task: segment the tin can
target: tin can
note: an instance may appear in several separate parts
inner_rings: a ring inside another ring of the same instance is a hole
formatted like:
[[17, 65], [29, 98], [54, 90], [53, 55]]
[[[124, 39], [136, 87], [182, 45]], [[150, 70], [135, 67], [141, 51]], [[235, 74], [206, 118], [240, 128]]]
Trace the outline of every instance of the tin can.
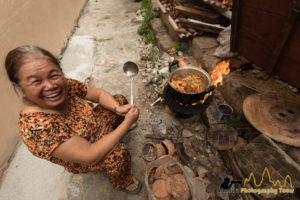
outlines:
[[215, 116], [218, 123], [223, 123], [227, 121], [225, 120], [228, 120], [233, 112], [233, 108], [230, 105], [226, 104], [220, 104], [219, 106], [218, 104], [217, 110]]

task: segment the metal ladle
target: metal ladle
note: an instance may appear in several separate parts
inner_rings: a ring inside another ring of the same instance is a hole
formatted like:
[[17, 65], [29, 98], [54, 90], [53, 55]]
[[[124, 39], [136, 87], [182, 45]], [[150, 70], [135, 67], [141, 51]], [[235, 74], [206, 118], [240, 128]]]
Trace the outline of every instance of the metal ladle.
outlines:
[[137, 65], [133, 62], [129, 61], [125, 63], [123, 67], [123, 70], [126, 75], [131, 78], [131, 89], [130, 104], [133, 104], [133, 77], [137, 75], [139, 70]]

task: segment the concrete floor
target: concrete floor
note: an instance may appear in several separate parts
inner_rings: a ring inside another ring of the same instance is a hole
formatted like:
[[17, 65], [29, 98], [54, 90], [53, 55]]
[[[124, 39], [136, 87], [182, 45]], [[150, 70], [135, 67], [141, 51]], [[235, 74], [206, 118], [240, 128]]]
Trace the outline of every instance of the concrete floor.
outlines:
[[[67, 46], [62, 58], [62, 65], [66, 76], [87, 82], [91, 85], [102, 88], [111, 92], [112, 94], [121, 93], [129, 97], [130, 87], [130, 80], [123, 73], [122, 67], [125, 62], [130, 60], [136, 62], [140, 61], [140, 51], [143, 47], [140, 36], [136, 33], [139, 23], [135, 17], [136, 10], [140, 8], [141, 4], [131, 0], [103, 0], [99, 1], [95, 0], [90, 0], [83, 11], [77, 27]], [[123, 192], [113, 190], [107, 176], [103, 173], [72, 174], [67, 172], [61, 167], [35, 157], [30, 154], [25, 145], [21, 142], [18, 146], [14, 157], [4, 175], [0, 190], [0, 200], [51, 200], [55, 199], [64, 200], [91, 200], [100, 199], [105, 200], [116, 199], [121, 200], [130, 199], [134, 200], [147, 199], [147, 194], [145, 186], [139, 195], [128, 195]], [[141, 113], [137, 128], [129, 132], [123, 139], [128, 146], [132, 154], [132, 162], [133, 174], [143, 182], [144, 176], [145, 163], [142, 158], [141, 153], [142, 144], [146, 141], [142, 135], [150, 132], [151, 128], [147, 121], [149, 117], [145, 105], [141, 105]], [[135, 80], [135, 85], [136, 103], [139, 103], [138, 91], [142, 90], [139, 75]]]

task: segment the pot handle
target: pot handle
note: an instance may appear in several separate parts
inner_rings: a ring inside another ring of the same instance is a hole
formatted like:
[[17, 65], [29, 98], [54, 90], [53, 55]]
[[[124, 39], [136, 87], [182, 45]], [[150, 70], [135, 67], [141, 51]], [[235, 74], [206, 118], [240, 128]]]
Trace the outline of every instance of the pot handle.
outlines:
[[207, 88], [204, 92], [205, 94], [209, 93], [215, 89], [215, 86], [211, 86]]
[[169, 72], [171, 72], [171, 70], [172, 66], [173, 66], [179, 63], [179, 61], [178, 60], [174, 60], [173, 62], [169, 64]]

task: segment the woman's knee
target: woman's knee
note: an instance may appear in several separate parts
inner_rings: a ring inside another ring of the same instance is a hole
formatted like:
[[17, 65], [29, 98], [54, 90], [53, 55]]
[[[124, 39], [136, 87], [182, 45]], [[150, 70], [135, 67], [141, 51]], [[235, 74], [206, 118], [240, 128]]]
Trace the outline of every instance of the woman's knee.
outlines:
[[121, 105], [129, 104], [128, 103], [128, 101], [124, 95], [120, 94], [117, 94], [113, 96], [117, 102]]
[[120, 167], [123, 165], [130, 165], [131, 160], [131, 156], [129, 152], [127, 147], [122, 143], [119, 143], [116, 147], [105, 160], [107, 167], [112, 167], [116, 166]]

